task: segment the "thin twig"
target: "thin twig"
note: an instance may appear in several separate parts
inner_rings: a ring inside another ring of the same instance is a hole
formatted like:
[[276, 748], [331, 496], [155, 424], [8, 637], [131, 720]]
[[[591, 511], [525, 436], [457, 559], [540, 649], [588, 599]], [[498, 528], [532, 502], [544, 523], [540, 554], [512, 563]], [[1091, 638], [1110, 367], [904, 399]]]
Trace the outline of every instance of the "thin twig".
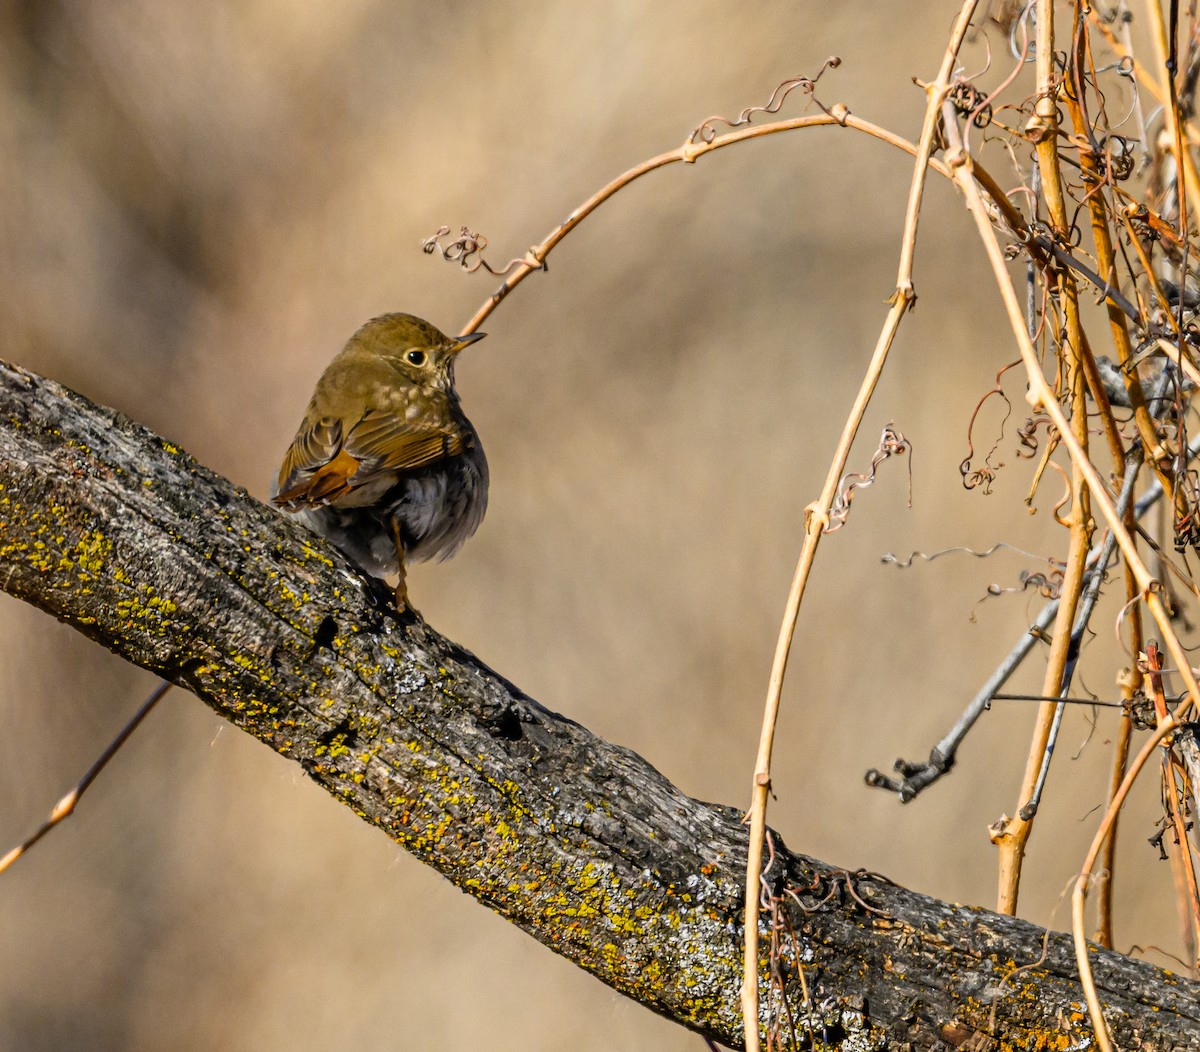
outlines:
[[[538, 244], [530, 248], [525, 256], [464, 327], [463, 335], [474, 332], [500, 303], [529, 275], [544, 268], [548, 255], [575, 227], [618, 192], [638, 179], [658, 169], [674, 163], [694, 163], [704, 155], [729, 146], [774, 134], [814, 127], [846, 127], [869, 135], [915, 156], [918, 150], [916, 145], [884, 128], [856, 117], [842, 104], [834, 104], [822, 113], [759, 125], [746, 126], [717, 137], [710, 142], [688, 142], [680, 147], [653, 157], [627, 170], [594, 193]], [[946, 178], [950, 178], [949, 170], [938, 160], [927, 157], [927, 164]]]
[[[1100, 881], [1097, 899], [1097, 942], [1111, 949], [1114, 944], [1113, 925], [1115, 853], [1120, 814], [1114, 816], [1103, 842]], [[1133, 719], [1122, 719], [1118, 724], [1109, 781], [1108, 801], [1111, 805], [1125, 775], [1133, 729]], [[1123, 574], [1131, 651], [1135, 656], [1142, 651], [1143, 643], [1142, 619], [1136, 578], [1129, 567], [1125, 565]], [[1135, 660], [1120, 678], [1123, 699], [1130, 704], [1142, 689], [1142, 675]], [[1125, 510], [1126, 527], [1131, 529], [1138, 516]], [[1190, 463], [1193, 448], [1200, 448], [1200, 439], [1194, 439], [1188, 451]], [[1161, 483], [1156, 482], [1150, 492], [1164, 493]]]
[[[953, 726], [931, 751], [928, 761], [917, 763], [901, 759], [896, 761], [894, 769], [902, 775], [898, 780], [873, 768], [866, 772], [865, 779], [868, 785], [897, 793], [904, 804], [909, 802], [953, 768], [959, 747], [995, 696], [1034, 647], [1056, 616], [1060, 600], [1054, 598], [1045, 605], [1029, 628], [1023, 631], [1009, 652], [981, 687]], [[1163, 488], [1155, 482], [1138, 501], [1132, 513], [1135, 518], [1143, 517], [1162, 498]], [[1099, 560], [1107, 541], [1092, 547], [1087, 560], [1090, 573], [1104, 573], [1108, 566]], [[1123, 486], [1118, 502], [1118, 508], [1124, 515], [1129, 507], [1133, 486]], [[1189, 459], [1200, 455], [1200, 435], [1189, 445]]]
[[47, 820], [27, 839], [0, 858], [0, 873], [4, 872], [58, 824], [73, 814], [81, 798], [102, 771], [172, 685], [164, 681], [157, 686], [142, 705], [72, 789], [57, 802]]
[[[1116, 548], [1116, 540], [1110, 532], [1103, 543], [1103, 550], [1097, 565], [1098, 572], [1092, 574], [1086, 582], [1069, 645], [1067, 663], [1064, 669], [1060, 696], [1054, 704], [1054, 717], [1045, 746], [1036, 782], [1028, 801], [1021, 810], [1020, 817], [1027, 820], [1035, 814], [1040, 804], [1071, 684], [1082, 641], [1098, 598], [1103, 572], [1100, 568], [1106, 568]], [[1132, 469], [1129, 474], [1136, 475]]]

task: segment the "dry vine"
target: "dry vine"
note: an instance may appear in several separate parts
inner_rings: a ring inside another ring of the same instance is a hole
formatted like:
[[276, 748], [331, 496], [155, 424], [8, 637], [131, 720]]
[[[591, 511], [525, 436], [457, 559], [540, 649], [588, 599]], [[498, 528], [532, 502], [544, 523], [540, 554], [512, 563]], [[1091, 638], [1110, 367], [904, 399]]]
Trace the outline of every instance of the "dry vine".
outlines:
[[[745, 1047], [757, 1049], [764, 1027], [772, 1047], [820, 1044], [808, 1001], [797, 1010], [778, 996], [761, 1003], [759, 986], [781, 991], [784, 973], [806, 976], [781, 904], [788, 897], [805, 911], [840, 893], [873, 910], [856, 892], [854, 875], [814, 888], [773, 887], [763, 879], [774, 850], [766, 831], [775, 730], [792, 639], [821, 539], [846, 522], [855, 490], [870, 484], [884, 459], [910, 450], [900, 432], [887, 428], [866, 475], [846, 476], [848, 458], [904, 317], [914, 304], [917, 235], [927, 174], [931, 170], [951, 181], [966, 201], [1011, 326], [1018, 358], [1003, 365], [970, 417], [963, 485], [988, 489], [998, 469], [989, 455], [974, 463], [974, 428], [979, 405], [992, 396], [1010, 400], [1002, 384], [1018, 365], [1024, 370], [1029, 415], [1015, 426], [1019, 462], [1032, 464], [1031, 502], [1048, 470], [1067, 480], [1054, 517], [1067, 532], [1064, 555], [1049, 573], [1022, 575], [1022, 585], [1040, 588], [1049, 605], [971, 704], [966, 716], [924, 765], [898, 762], [899, 780], [871, 771], [867, 780], [908, 800], [952, 768], [956, 746], [1040, 637], [1049, 638], [1038, 711], [1014, 818], [1003, 816], [990, 831], [999, 851], [999, 909], [1011, 913], [1017, 909], [1024, 853], [1042, 803], [1053, 749], [1097, 599], [1110, 579], [1124, 588], [1117, 638], [1133, 657], [1120, 685], [1123, 697], [1105, 813], [1075, 886], [1073, 936], [1097, 1042], [1112, 1047], [1090, 975], [1084, 905], [1090, 885], [1099, 884], [1098, 942], [1111, 947], [1114, 849], [1120, 811], [1132, 783], [1157, 749], [1163, 750], [1164, 833], [1170, 833], [1194, 969], [1200, 932], [1200, 901], [1192, 837], [1200, 772], [1193, 735], [1184, 732], [1200, 701], [1200, 690], [1163, 583], [1173, 564], [1140, 520], [1161, 494], [1171, 514], [1170, 547], [1200, 550], [1200, 476], [1190, 464], [1197, 451], [1190, 400], [1200, 381], [1197, 258], [1192, 219], [1200, 214], [1200, 183], [1194, 153], [1200, 142], [1194, 114], [1200, 51], [1194, 8], [1183, 25], [1174, 0], [1165, 14], [1157, 0], [1146, 3], [1155, 53], [1147, 59], [1134, 54], [1123, 0], [1105, 10], [1077, 1], [1032, 0], [996, 13], [1013, 64], [1004, 69], [993, 46], [988, 70], [968, 78], [960, 71], [960, 53], [983, 20], [974, 0], [965, 0], [952, 27], [939, 72], [928, 85], [921, 135], [914, 144], [815, 96], [821, 76], [840, 62], [829, 58], [816, 74], [781, 81], [765, 104], [701, 122], [680, 146], [631, 168], [599, 190], [537, 244], [499, 268], [486, 261], [487, 237], [466, 227], [447, 244], [444, 226], [422, 246], [472, 273], [483, 269], [503, 281], [462, 330], [472, 333], [578, 224], [634, 180], [675, 162], [694, 163], [709, 152], [766, 135], [817, 127], [856, 129], [915, 157], [894, 294], [819, 494], [807, 509], [803, 541], [776, 644], [752, 781], [746, 878], [742, 1010]], [[794, 91], [808, 98], [820, 112], [763, 124], [753, 119], [777, 114]], [[1133, 736], [1146, 704], [1155, 729], [1129, 764]], [[1088, 328], [1087, 297], [1104, 306], [1105, 326]], [[759, 937], [770, 939], [771, 974], [759, 974]], [[1168, 660], [1144, 633], [1143, 610], [1152, 618]], [[1017, 185], [1007, 192], [993, 173], [1011, 165]], [[1193, 597], [1200, 591], [1186, 566], [1173, 570]], [[1019, 265], [1027, 285], [1023, 303], [1013, 271]], [[1158, 102], [1154, 114], [1144, 112], [1142, 91]]]

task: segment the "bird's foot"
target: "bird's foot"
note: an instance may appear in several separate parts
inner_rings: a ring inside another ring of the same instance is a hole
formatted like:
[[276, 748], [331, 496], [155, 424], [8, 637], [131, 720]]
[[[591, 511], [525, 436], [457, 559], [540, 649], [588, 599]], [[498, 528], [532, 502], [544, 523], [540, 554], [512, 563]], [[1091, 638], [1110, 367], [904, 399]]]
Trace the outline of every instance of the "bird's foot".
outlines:
[[398, 613], [405, 614], [409, 614], [419, 616], [419, 612], [412, 605], [409, 598], [406, 580], [402, 578], [396, 587], [394, 592], [395, 606]]

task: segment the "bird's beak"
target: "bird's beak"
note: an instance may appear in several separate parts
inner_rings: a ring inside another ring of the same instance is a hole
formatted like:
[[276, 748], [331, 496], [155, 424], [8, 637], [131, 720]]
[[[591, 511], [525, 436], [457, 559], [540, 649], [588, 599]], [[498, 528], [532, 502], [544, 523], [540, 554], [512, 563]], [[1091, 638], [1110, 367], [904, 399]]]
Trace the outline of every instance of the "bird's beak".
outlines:
[[469, 345], [476, 342], [486, 336], [487, 334], [483, 332], [475, 332], [467, 335], [458, 337], [450, 346], [449, 351], [450, 355], [456, 355], [463, 349]]

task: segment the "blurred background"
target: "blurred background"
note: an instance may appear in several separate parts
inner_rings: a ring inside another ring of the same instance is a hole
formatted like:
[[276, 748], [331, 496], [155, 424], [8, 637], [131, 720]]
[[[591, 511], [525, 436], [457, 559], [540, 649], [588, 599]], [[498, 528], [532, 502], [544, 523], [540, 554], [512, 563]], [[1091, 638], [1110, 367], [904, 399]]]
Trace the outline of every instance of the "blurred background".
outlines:
[[[145, 0], [0, 2], [0, 354], [130, 414], [263, 498], [320, 370], [365, 318], [400, 308], [458, 332], [498, 282], [422, 255], [419, 242], [443, 224], [484, 232], [494, 263], [521, 254], [613, 175], [682, 141], [703, 118], [765, 102], [777, 82], [842, 56], [817, 93], [915, 140], [925, 99], [910, 78], [934, 76], [957, 4], [892, 5], [666, 0], [590, 4], [236, 0], [187, 5]], [[765, 683], [807, 503], [815, 498], [892, 293], [910, 160], [853, 132], [823, 129], [758, 141], [650, 175], [600, 209], [485, 324], [490, 338], [462, 359], [458, 385], [492, 463], [492, 501], [484, 527], [452, 563], [414, 568], [410, 592], [428, 620], [541, 701], [643, 755], [697, 798], [747, 803]], [[417, 1048], [698, 1050], [702, 1040], [613, 993], [474, 903], [347, 812], [288, 763], [174, 691], [103, 775], [76, 816], [0, 880], [0, 1048], [27, 1050]], [[1022, 384], [1007, 380], [1017, 409], [992, 460], [1007, 463], [990, 495], [960, 485], [969, 414], [1014, 352], [965, 209], [942, 181], [931, 182], [917, 260], [918, 309], [908, 317], [850, 465], [864, 471], [889, 420], [913, 442], [912, 464], [893, 459], [822, 548], [800, 625], [780, 724], [770, 821], [793, 848], [849, 868], [865, 866], [942, 899], [992, 906], [996, 863], [985, 828], [1014, 805], [1035, 707], [997, 703], [965, 746], [957, 770], [908, 807], [862, 783], [865, 768], [924, 757], [1040, 606], [1029, 594], [983, 598], [1036, 558], [951, 556], [904, 571], [880, 563], [883, 553], [1010, 542], [1046, 557], [1066, 549], [1049, 516], [1061, 483], [1048, 476], [1031, 515], [1022, 503], [1032, 468], [1013, 456]], [[0, 852], [29, 833], [133, 711], [155, 682], [37, 611], [0, 595]], [[1116, 716], [1070, 711], [1029, 856], [1020, 912], [1040, 924], [1069, 927], [1066, 892], [1099, 819]], [[1151, 846], [1158, 794], [1151, 774], [1128, 810], [1119, 852], [1117, 942], [1179, 952], [1169, 870]], [[1084, 686], [1112, 698], [1118, 665], [1111, 607], [1102, 607]], [[1004, 408], [990, 401], [977, 425], [981, 455], [999, 435]], [[987, 61], [978, 38], [963, 57], [974, 72]], [[1012, 689], [1040, 690], [1040, 668], [1030, 668]]]

